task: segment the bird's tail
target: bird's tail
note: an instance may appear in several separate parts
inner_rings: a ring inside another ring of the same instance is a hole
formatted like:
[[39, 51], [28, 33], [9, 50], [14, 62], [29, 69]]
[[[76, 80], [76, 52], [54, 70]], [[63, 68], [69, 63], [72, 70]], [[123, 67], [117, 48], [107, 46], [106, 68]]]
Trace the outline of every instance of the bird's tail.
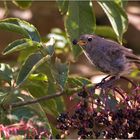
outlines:
[[140, 70], [140, 60], [129, 60], [129, 62], [134, 64], [133, 67], [134, 68], [138, 68], [139, 72]]
[[140, 61], [134, 61], [134, 62], [136, 65], [139, 71], [140, 71]]
[[135, 65], [138, 69], [139, 71], [140, 69], [140, 57], [136, 56], [137, 55], [131, 54], [129, 52], [129, 56], [128, 54], [127, 57], [129, 60], [130, 63], [131, 61], [134, 65], [135, 63]]

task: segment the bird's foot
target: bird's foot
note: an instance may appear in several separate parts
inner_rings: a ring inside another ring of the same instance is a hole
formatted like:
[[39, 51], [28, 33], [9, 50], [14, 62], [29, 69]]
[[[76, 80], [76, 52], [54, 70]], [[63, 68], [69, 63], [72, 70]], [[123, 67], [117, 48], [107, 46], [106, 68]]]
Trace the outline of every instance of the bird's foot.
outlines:
[[[97, 84], [98, 86], [99, 87], [103, 89], [106, 88], [110, 88], [115, 84], [118, 79], [119, 78], [115, 76], [111, 76], [110, 75], [106, 76], [105, 78], [103, 78], [101, 82]], [[108, 80], [108, 78], [109, 78], [109, 79]], [[107, 80], [106, 81], [106, 79], [107, 79]]]
[[100, 87], [107, 81], [105, 80], [111, 76], [109, 75], [106, 76], [106, 77], [101, 80], [101, 82], [96, 84], [95, 87]]

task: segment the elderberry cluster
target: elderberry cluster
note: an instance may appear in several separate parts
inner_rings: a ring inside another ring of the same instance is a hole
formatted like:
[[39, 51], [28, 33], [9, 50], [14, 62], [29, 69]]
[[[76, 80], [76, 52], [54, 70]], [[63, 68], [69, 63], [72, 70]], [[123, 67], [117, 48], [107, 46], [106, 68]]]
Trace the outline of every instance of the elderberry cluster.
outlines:
[[84, 139], [102, 138], [109, 139], [113, 139], [117, 138], [124, 139], [132, 138], [135, 139], [139, 139], [140, 137], [140, 95], [139, 93], [129, 97], [129, 95], [125, 95], [124, 99], [117, 103], [115, 108], [113, 109], [105, 107], [108, 106], [107, 102], [108, 101], [104, 102], [104, 97], [100, 96], [96, 98], [90, 94], [85, 90], [83, 90], [77, 94], [80, 99], [80, 100], [77, 105], [74, 109], [73, 113], [68, 112], [60, 114], [60, 115], [57, 119], [57, 129], [61, 132], [55, 137], [61, 139], [62, 138], [66, 137], [71, 133], [76, 132], [77, 136], [73, 138]]

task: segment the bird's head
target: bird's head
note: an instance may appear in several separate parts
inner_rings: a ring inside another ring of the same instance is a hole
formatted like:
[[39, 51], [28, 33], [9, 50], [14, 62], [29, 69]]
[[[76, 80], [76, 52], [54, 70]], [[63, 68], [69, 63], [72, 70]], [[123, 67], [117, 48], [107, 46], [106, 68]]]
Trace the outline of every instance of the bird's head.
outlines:
[[95, 47], [97, 43], [98, 39], [98, 36], [91, 34], [84, 34], [83, 36], [82, 34], [78, 40], [73, 40], [73, 44], [75, 45], [79, 45], [81, 47], [85, 50], [91, 48], [91, 47]]

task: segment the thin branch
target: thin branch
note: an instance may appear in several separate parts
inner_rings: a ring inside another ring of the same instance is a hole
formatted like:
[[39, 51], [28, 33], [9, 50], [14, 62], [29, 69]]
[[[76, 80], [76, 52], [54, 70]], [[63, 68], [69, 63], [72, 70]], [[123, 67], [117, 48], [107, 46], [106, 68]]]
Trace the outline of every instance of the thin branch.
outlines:
[[50, 95], [45, 96], [35, 99], [24, 102], [21, 102], [13, 103], [9, 106], [12, 108], [14, 108], [27, 105], [34, 104], [40, 102], [44, 100], [47, 100], [61, 96], [65, 93], [63, 92], [58, 92], [58, 93]]
[[[79, 87], [77, 88], [72, 88], [68, 90], [62, 92], [58, 92], [54, 94], [45, 96], [35, 99], [24, 102], [21, 102], [13, 103], [10, 105], [9, 106], [10, 108], [14, 108], [27, 105], [34, 104], [42, 101], [47, 100], [61, 96], [65, 94], [66, 95], [70, 95], [76, 93], [74, 92], [78, 92], [82, 90], [83, 88], [84, 87]], [[85, 87], [89, 88], [93, 87], [93, 84], [90, 84]]]
[[123, 79], [127, 81], [133, 85], [134, 87], [138, 87], [137, 86], [134, 82], [127, 78], [123, 76], [121, 76], [121, 79]]

